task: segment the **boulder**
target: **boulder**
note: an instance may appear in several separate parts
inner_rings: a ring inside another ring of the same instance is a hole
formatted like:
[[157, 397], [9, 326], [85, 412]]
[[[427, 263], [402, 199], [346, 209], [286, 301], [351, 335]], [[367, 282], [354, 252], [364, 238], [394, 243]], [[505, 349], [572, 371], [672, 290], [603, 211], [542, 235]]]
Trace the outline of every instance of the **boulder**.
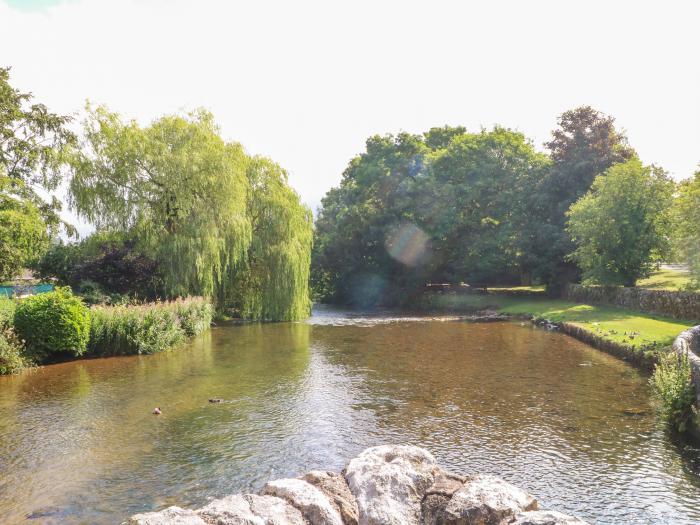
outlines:
[[204, 520], [193, 511], [175, 506], [172, 506], [158, 512], [151, 512], [138, 514], [131, 517], [124, 525], [208, 525]]
[[555, 511], [530, 511], [517, 514], [515, 521], [510, 525], [588, 525], [588, 523], [578, 518]]
[[341, 514], [324, 492], [310, 483], [301, 479], [281, 479], [266, 483], [262, 491], [263, 495], [275, 496], [283, 499], [300, 511], [304, 518], [312, 525], [343, 525]]
[[510, 484], [495, 476], [487, 475], [476, 475], [469, 477], [460, 489], [454, 492], [444, 511], [441, 523], [448, 525], [486, 525], [506, 523], [522, 511], [537, 510], [537, 501], [532, 495], [521, 489]]
[[261, 496], [248, 494], [240, 495], [229, 496], [212, 501], [208, 505], [197, 511], [198, 515], [211, 525], [307, 525], [299, 511], [280, 498], [269, 496]]
[[344, 525], [358, 525], [358, 509], [356, 500], [350, 491], [345, 478], [340, 474], [324, 471], [311, 471], [301, 478], [324, 492], [336, 508], [340, 514]]
[[438, 467], [433, 456], [425, 450], [414, 446], [397, 445], [395, 446], [380, 446], [367, 449], [350, 461], [345, 470], [345, 477], [351, 492], [356, 499], [359, 513], [359, 525], [416, 525], [421, 523], [421, 504], [426, 492], [433, 484]]
[[438, 471], [435, 476], [434, 481], [430, 488], [427, 490], [422, 502], [422, 516], [424, 525], [438, 525], [442, 523], [444, 512], [446, 507], [454, 493], [461, 488], [467, 478], [442, 471]]

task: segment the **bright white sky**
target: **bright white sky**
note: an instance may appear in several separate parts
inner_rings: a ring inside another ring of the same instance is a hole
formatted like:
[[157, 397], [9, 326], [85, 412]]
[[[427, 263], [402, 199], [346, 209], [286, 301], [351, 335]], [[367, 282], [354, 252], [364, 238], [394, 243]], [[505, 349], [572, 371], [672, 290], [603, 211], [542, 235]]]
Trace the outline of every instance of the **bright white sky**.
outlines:
[[337, 183], [348, 161], [363, 149], [366, 138], [374, 133], [421, 132], [435, 126], [464, 124], [470, 131], [499, 124], [523, 131], [541, 148], [562, 111], [587, 103], [615, 117], [645, 162], [661, 165], [679, 179], [691, 176], [700, 161], [700, 43], [698, 36], [699, 1], [589, 1], [410, 1], [354, 0], [350, 1], [78, 0], [0, 0], [0, 65], [11, 65], [13, 85], [32, 92], [55, 112], [79, 114], [87, 98], [145, 123], [162, 114], [203, 106], [213, 111], [226, 139], [240, 141], [250, 153], [268, 155], [288, 169], [291, 182], [306, 203], [316, 208], [325, 192]]

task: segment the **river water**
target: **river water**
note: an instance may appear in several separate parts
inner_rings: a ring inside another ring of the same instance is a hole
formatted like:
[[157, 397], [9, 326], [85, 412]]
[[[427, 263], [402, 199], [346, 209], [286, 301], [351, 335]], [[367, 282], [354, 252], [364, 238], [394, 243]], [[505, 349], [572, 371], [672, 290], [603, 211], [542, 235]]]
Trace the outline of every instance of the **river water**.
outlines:
[[[562, 510], [601, 524], [700, 523], [700, 451], [668, 436], [651, 408], [646, 375], [629, 365], [562, 334], [511, 322], [476, 324], [448, 318], [427, 319], [384, 315], [358, 316], [324, 309], [303, 323], [219, 326], [182, 348], [160, 355], [79, 361], [44, 367], [18, 376], [0, 378], [0, 523], [116, 523], [133, 513], [173, 505], [194, 506], [234, 492], [259, 490], [267, 479], [298, 475], [314, 468], [338, 470], [364, 447], [389, 443], [413, 443], [430, 449], [444, 467], [459, 473], [492, 473], [535, 493], [543, 507]], [[150, 413], [157, 405], [163, 410], [159, 417]], [[223, 398], [223, 403], [209, 404], [208, 398]]]

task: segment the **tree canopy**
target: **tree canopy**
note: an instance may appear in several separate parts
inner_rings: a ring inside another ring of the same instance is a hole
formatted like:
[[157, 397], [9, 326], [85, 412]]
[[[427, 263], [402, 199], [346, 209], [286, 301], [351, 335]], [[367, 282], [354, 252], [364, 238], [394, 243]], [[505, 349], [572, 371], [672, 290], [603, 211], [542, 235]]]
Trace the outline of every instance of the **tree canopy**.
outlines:
[[463, 280], [480, 285], [514, 277], [518, 270], [517, 232], [513, 226], [519, 210], [512, 204], [522, 199], [530, 180], [548, 164], [547, 156], [537, 153], [531, 143], [520, 133], [497, 127], [490, 131], [467, 133], [464, 128], [434, 128], [421, 136], [404, 133], [394, 136], [374, 136], [367, 140], [366, 152], [353, 159], [344, 173], [340, 187], [330, 191], [324, 199], [317, 223], [313, 270], [315, 286], [328, 298], [358, 304], [395, 300], [390, 295], [400, 290], [410, 290], [427, 281], [456, 282]]
[[133, 121], [127, 122], [103, 107], [89, 109], [85, 127], [85, 143], [73, 162], [74, 171], [70, 185], [72, 204], [80, 214], [100, 228], [125, 232], [159, 263], [168, 295], [198, 294], [218, 298], [220, 307], [234, 306], [244, 316], [274, 320], [296, 318], [308, 314], [308, 268], [312, 239], [310, 214], [287, 184], [283, 170], [269, 160], [248, 157], [240, 145], [222, 140], [210, 112], [200, 110], [184, 116], [174, 115], [165, 116], [143, 128]]
[[681, 182], [678, 187], [678, 194], [672, 209], [674, 253], [681, 260], [688, 264], [696, 285], [700, 285], [700, 169], [692, 177]]
[[648, 277], [656, 267], [670, 252], [670, 210], [673, 198], [674, 184], [665, 172], [658, 168], [644, 166], [635, 158], [623, 163], [614, 165], [594, 180], [591, 190], [571, 207], [568, 213], [568, 230], [577, 246], [571, 256], [582, 269], [584, 278], [600, 284], [620, 284], [633, 287], [638, 279]]

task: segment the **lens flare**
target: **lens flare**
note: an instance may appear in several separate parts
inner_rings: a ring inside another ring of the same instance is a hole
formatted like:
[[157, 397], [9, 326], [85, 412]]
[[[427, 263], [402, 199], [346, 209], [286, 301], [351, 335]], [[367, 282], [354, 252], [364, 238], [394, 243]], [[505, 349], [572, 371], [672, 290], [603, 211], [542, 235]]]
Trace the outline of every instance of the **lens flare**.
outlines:
[[411, 223], [398, 225], [398, 226], [390, 230], [385, 240], [385, 247], [390, 256], [396, 260], [410, 267], [418, 266], [423, 264], [428, 260], [430, 253], [430, 240], [427, 234], [417, 226]]

